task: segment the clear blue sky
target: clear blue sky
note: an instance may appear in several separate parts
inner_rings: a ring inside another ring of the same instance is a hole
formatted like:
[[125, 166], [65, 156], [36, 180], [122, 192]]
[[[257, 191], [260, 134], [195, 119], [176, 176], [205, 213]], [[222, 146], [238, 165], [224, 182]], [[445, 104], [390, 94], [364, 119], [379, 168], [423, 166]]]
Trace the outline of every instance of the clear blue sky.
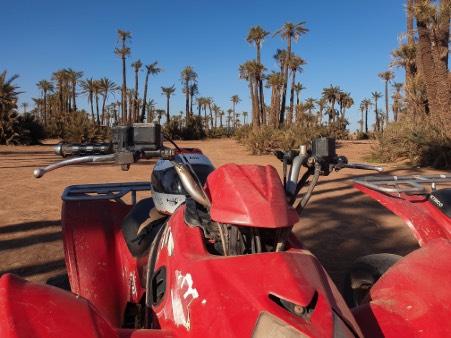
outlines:
[[[49, 79], [53, 71], [66, 67], [84, 71], [85, 76], [97, 78], [106, 76], [121, 84], [120, 60], [114, 55], [113, 50], [117, 43], [116, 30], [120, 28], [133, 32], [131, 61], [141, 59], [145, 64], [158, 60], [165, 71], [150, 81], [150, 96], [164, 109], [164, 100], [159, 87], [174, 84], [178, 87], [170, 110], [177, 112], [185, 107], [181, 90], [180, 71], [185, 65], [192, 65], [198, 74], [200, 95], [213, 97], [224, 110], [230, 108], [230, 97], [237, 93], [243, 100], [237, 108], [242, 111], [251, 111], [247, 84], [238, 77], [238, 65], [255, 56], [255, 49], [246, 43], [245, 38], [250, 27], [258, 24], [272, 33], [286, 21], [296, 22], [305, 21], [310, 31], [294, 46], [293, 50], [307, 61], [303, 74], [297, 77], [307, 88], [302, 97], [319, 97], [323, 88], [333, 83], [350, 92], [356, 103], [349, 113], [352, 129], [356, 128], [359, 115], [358, 107], [360, 100], [374, 90], [383, 91], [383, 83], [377, 76], [378, 72], [385, 70], [390, 62], [390, 51], [398, 46], [398, 37], [405, 29], [404, 0], [349, 0], [345, 1], [269, 0], [224, 0], [220, 1], [204, 0], [146, 0], [136, 1], [76, 0], [70, 1], [58, 0], [0, 0], [4, 31], [0, 56], [0, 70], [7, 69], [9, 74], [18, 73], [20, 77], [17, 82], [25, 93], [20, 100], [31, 102], [31, 98], [40, 96], [35, 83], [42, 79]], [[263, 46], [263, 62], [269, 70], [278, 68], [272, 56], [277, 48], [285, 48], [285, 42], [276, 37], [267, 39]], [[132, 83], [132, 71], [128, 61], [128, 84]], [[403, 73], [397, 71], [397, 80], [403, 82]], [[81, 104], [86, 107], [85, 98], [79, 98]]]

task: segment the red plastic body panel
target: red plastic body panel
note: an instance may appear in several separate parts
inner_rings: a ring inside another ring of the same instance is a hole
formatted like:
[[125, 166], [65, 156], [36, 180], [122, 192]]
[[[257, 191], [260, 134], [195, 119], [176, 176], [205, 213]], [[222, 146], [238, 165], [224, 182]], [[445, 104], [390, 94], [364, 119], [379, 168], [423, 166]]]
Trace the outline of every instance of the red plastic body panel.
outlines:
[[399, 197], [394, 196], [370, 189], [357, 183], [353, 185], [361, 191], [377, 201], [385, 207], [403, 219], [410, 228], [416, 238], [421, 246], [430, 241], [439, 238], [451, 239], [451, 219], [432, 204], [423, 196], [416, 196], [402, 195]]
[[19, 338], [42, 337], [88, 338], [105, 337], [119, 337], [115, 331], [96, 311], [87, 301], [68, 292], [53, 287], [27, 282], [13, 275], [5, 274], [0, 279], [0, 334], [2, 338], [15, 337]]
[[72, 292], [89, 300], [114, 327], [120, 327], [127, 302], [139, 303], [144, 291], [141, 282], [141, 270], [142, 262], [138, 262], [129, 252], [120, 228], [121, 222], [132, 206], [110, 201], [76, 201], [63, 203], [62, 217], [65, 260]]
[[274, 228], [287, 227], [291, 226], [297, 222], [299, 218], [295, 211], [287, 202], [281, 181], [276, 170], [271, 166], [245, 165], [228, 164], [218, 168], [209, 175], [206, 185], [212, 204], [210, 212], [212, 219], [221, 223], [241, 225], [266, 228]]
[[[227, 257], [210, 255], [204, 245], [200, 228], [190, 227], [184, 223], [184, 205], [171, 218], [162, 236], [155, 271], [164, 266], [166, 270], [166, 291], [163, 300], [153, 308], [160, 327], [171, 332], [177, 337], [251, 337], [260, 313], [264, 311], [272, 314], [291, 326], [310, 337], [332, 337], [334, 329], [333, 313], [336, 312], [352, 326], [356, 332], [360, 332], [350, 312], [337, 289], [317, 259], [309, 251], [298, 249], [291, 249], [286, 252], [268, 253]], [[271, 299], [270, 295], [276, 296], [302, 306], [308, 306], [317, 293], [317, 300], [310, 317], [297, 317]]]
[[451, 326], [449, 322], [451, 313], [451, 247], [451, 243], [445, 239], [436, 239], [408, 255], [388, 270], [372, 288], [370, 294], [371, 301], [353, 311], [366, 337], [385, 337], [389, 338], [418, 337], [451, 337]]
[[5, 338], [96, 338], [170, 338], [174, 336], [163, 330], [132, 330], [114, 329], [92, 305], [86, 299], [54, 287], [28, 282], [11, 274], [5, 274], [0, 279], [0, 337]]

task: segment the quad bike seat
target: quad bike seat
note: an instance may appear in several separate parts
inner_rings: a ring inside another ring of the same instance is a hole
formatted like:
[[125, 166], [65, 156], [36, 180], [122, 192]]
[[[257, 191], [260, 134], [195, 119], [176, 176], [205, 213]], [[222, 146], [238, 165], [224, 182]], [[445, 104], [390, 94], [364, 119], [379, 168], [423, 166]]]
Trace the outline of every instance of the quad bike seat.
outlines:
[[128, 247], [131, 253], [135, 257], [140, 257], [148, 250], [158, 231], [164, 223], [168, 216], [160, 213], [156, 209], [152, 198], [147, 198], [141, 200], [133, 206], [133, 207], [125, 217], [122, 222], [121, 229]]
[[451, 188], [447, 188], [445, 189], [440, 189], [435, 191], [431, 193], [429, 197], [429, 201], [449, 217], [451, 217]]

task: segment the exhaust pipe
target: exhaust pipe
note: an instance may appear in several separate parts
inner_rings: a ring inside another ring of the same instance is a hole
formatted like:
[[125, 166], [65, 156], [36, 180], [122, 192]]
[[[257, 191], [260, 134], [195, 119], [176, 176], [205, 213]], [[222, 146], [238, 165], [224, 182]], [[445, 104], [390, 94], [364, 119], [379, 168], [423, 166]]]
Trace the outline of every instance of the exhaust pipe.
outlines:
[[180, 178], [182, 184], [187, 193], [198, 203], [207, 208], [211, 208], [211, 203], [206, 193], [198, 181], [193, 175], [187, 166], [181, 163], [173, 162], [173, 164], [177, 173]]

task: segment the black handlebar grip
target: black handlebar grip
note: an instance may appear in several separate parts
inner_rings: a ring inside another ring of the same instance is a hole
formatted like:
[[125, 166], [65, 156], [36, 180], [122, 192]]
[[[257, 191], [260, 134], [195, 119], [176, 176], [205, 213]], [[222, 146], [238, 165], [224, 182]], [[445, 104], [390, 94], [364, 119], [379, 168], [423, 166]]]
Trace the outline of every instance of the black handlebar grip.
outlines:
[[104, 143], [82, 144], [66, 144], [58, 144], [55, 148], [55, 153], [60, 156], [64, 157], [73, 156], [101, 155], [105, 155], [114, 153], [113, 147], [111, 143]]

